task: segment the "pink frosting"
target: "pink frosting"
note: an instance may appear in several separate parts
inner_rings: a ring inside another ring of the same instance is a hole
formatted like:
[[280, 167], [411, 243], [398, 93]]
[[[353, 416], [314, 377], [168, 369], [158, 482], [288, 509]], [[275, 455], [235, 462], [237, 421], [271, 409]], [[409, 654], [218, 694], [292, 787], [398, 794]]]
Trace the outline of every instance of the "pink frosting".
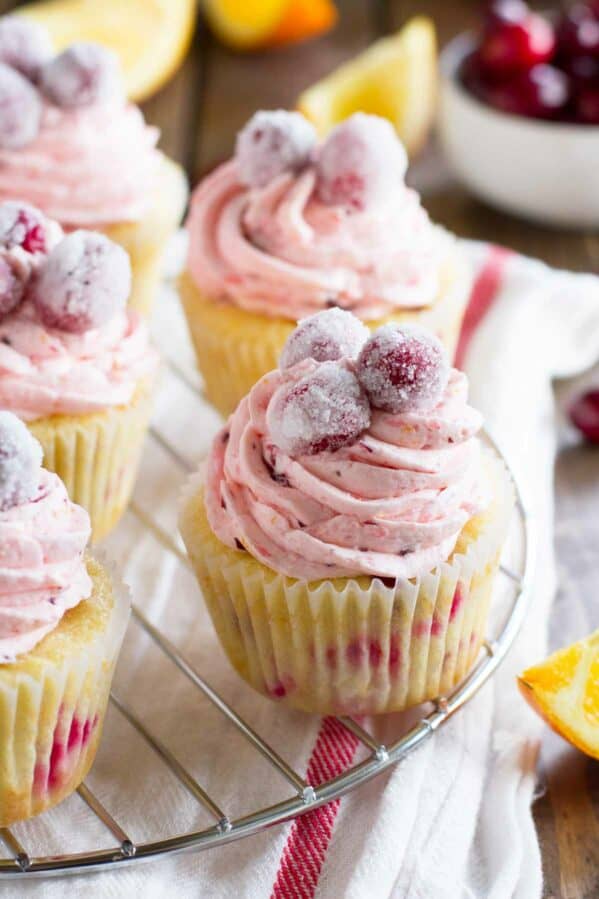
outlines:
[[10, 199], [25, 200], [68, 228], [80, 226], [86, 227], [140, 219], [145, 213], [160, 155], [155, 146], [158, 138], [158, 129], [146, 126], [140, 110], [120, 99], [79, 109], [64, 109], [45, 102], [39, 134], [34, 141], [17, 150], [0, 149], [0, 201]]
[[90, 596], [92, 587], [83, 556], [91, 531], [89, 517], [86, 511], [69, 500], [65, 486], [55, 474], [42, 470], [37, 495], [29, 502], [0, 512], [0, 663], [12, 662], [19, 654], [29, 651], [48, 633], [55, 628], [66, 611]]
[[207, 473], [205, 498], [208, 517], [214, 533], [229, 547], [244, 548], [276, 572], [309, 581], [329, 577], [366, 575], [395, 578], [420, 576], [448, 558], [466, 521], [483, 507], [485, 499], [479, 483], [480, 444], [475, 436], [483, 419], [467, 402], [467, 378], [453, 369], [441, 402], [432, 411], [392, 414], [374, 410], [370, 428], [352, 445], [341, 450], [294, 458], [285, 455], [274, 443], [267, 425], [267, 412], [274, 395], [318, 366], [310, 359], [286, 371], [274, 371], [263, 377], [239, 406], [214, 443]]
[[0, 322], [0, 408], [12, 411], [23, 419], [30, 420], [58, 413], [69, 414], [89, 413], [130, 402], [140, 379], [154, 375], [158, 365], [158, 357], [150, 344], [145, 324], [134, 311], [126, 311], [116, 316], [103, 327], [80, 334], [74, 334], [47, 328], [41, 324], [30, 301], [25, 301], [18, 309]]
[[326, 206], [315, 197], [315, 170], [310, 166], [298, 174], [281, 174], [265, 187], [249, 189], [240, 182], [236, 161], [223, 165], [203, 181], [194, 193], [187, 225], [189, 232], [188, 267], [198, 287], [212, 297], [225, 299], [248, 311], [296, 320], [334, 304], [351, 310], [364, 320], [381, 317], [399, 308], [422, 307], [433, 303], [439, 288], [438, 269], [446, 238], [432, 226], [415, 193], [399, 182], [382, 202], [356, 213], [341, 206]]

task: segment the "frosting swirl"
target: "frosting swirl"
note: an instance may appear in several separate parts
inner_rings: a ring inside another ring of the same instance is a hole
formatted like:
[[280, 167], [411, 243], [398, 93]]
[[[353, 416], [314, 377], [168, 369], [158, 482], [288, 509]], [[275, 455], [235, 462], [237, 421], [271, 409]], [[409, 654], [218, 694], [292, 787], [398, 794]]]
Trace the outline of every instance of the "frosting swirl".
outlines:
[[118, 98], [77, 109], [60, 108], [44, 100], [39, 134], [32, 142], [16, 150], [0, 149], [0, 200], [12, 199], [25, 200], [68, 228], [139, 220], [145, 213], [148, 203], [148, 186], [152, 183], [161, 155], [156, 149], [158, 129], [146, 126], [140, 110]]
[[475, 436], [482, 423], [481, 415], [467, 404], [467, 378], [454, 368], [441, 400], [431, 411], [394, 414], [373, 410], [371, 425], [352, 445], [333, 452], [325, 452], [293, 458], [284, 454], [274, 443], [268, 427], [268, 409], [278, 388], [285, 389], [319, 366], [309, 359], [284, 372], [274, 371], [263, 377], [243, 401], [214, 442], [206, 478], [205, 503], [211, 527], [219, 539], [230, 547], [243, 548], [272, 569], [287, 576], [308, 580], [363, 575], [408, 579], [425, 573], [450, 557], [463, 524], [483, 507], [484, 499], [479, 482], [480, 443]]
[[91, 531], [89, 517], [86, 511], [70, 501], [65, 486], [55, 474], [41, 469], [38, 491], [33, 500], [0, 512], [0, 663], [12, 662], [19, 654], [29, 651], [48, 633], [55, 628], [66, 611], [90, 596], [92, 587], [83, 556]]
[[41, 324], [31, 301], [27, 300], [0, 322], [0, 408], [10, 410], [26, 421], [57, 413], [68, 414], [88, 413], [127, 403], [132, 399], [140, 379], [154, 375], [158, 365], [158, 355], [150, 345], [145, 324], [135, 312], [128, 310], [117, 315], [101, 327], [77, 334], [49, 328]]
[[246, 188], [241, 181], [237, 161], [230, 161], [205, 178], [193, 194], [187, 225], [190, 236], [188, 266], [197, 286], [215, 298], [227, 300], [244, 309], [274, 317], [281, 316], [296, 320], [334, 304], [350, 310], [363, 319], [376, 319], [401, 308], [424, 307], [435, 301], [439, 287], [439, 268], [448, 238], [431, 224], [415, 193], [398, 179], [390, 181], [390, 189], [383, 201], [368, 205], [360, 212], [322, 203], [315, 193], [316, 171], [311, 164], [298, 173], [282, 173], [264, 187]]

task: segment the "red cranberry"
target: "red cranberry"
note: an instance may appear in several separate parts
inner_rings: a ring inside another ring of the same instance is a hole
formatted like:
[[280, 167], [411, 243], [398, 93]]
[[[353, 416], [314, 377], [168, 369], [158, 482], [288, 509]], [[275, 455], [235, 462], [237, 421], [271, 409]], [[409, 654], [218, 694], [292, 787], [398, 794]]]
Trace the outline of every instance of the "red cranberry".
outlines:
[[507, 22], [521, 22], [529, 15], [530, 10], [527, 4], [524, 0], [494, 0], [494, 2], [489, 3], [485, 12], [484, 23], [486, 31], [499, 26]]
[[108, 100], [120, 94], [119, 72], [115, 53], [102, 46], [91, 43], [79, 42], [73, 44], [43, 67], [40, 76], [40, 86], [50, 101], [61, 107], [72, 108], [82, 107]]
[[368, 206], [384, 202], [393, 188], [393, 179], [402, 180], [407, 168], [407, 155], [391, 124], [383, 118], [362, 113], [356, 113], [335, 127], [319, 149], [316, 157], [317, 183], [317, 193], [320, 200], [327, 205], [340, 205], [354, 211], [362, 211]]
[[598, 57], [599, 53], [599, 20], [588, 6], [584, 4], [575, 4], [562, 18], [557, 29], [558, 50], [561, 56], [566, 58], [571, 57], [588, 55]]
[[17, 149], [24, 146], [34, 140], [39, 131], [42, 107], [37, 92], [26, 79], [15, 70], [0, 62], [0, 148]]
[[300, 113], [281, 110], [258, 111], [238, 134], [236, 145], [236, 157], [242, 182], [251, 187], [263, 187], [283, 172], [298, 170], [307, 164], [316, 141], [316, 130]]
[[570, 96], [569, 83], [566, 75], [555, 67], [547, 65], [538, 65], [526, 72], [521, 73], [500, 84], [487, 86], [484, 99], [492, 106], [505, 112], [528, 117], [551, 119], [559, 117], [566, 108]]
[[0, 18], [0, 61], [18, 71], [30, 80], [35, 80], [38, 76], [41, 68], [53, 55], [52, 43], [47, 32], [41, 25], [16, 15]]
[[44, 252], [48, 249], [47, 244], [46, 221], [44, 216], [38, 209], [25, 203], [9, 201], [0, 204], [0, 246], [8, 249], [19, 246], [30, 253]]
[[352, 444], [370, 424], [370, 408], [366, 396], [352, 371], [335, 362], [324, 362], [315, 370], [290, 387], [282, 387], [274, 394], [267, 413], [267, 420], [273, 442], [285, 453], [291, 456], [310, 455], [327, 451], [334, 451], [344, 446]]
[[584, 436], [588, 441], [599, 444], [599, 390], [595, 389], [584, 393], [573, 403], [569, 410], [571, 421]]
[[513, 20], [498, 16], [484, 33], [479, 51], [481, 64], [487, 72], [501, 77], [507, 74], [524, 71], [537, 64], [547, 62], [553, 55], [555, 48], [555, 38], [553, 29], [550, 23], [540, 15], [530, 12], [525, 18]]
[[373, 406], [388, 412], [396, 413], [433, 408], [439, 401], [447, 384], [449, 375], [449, 363], [445, 349], [436, 336], [419, 328], [389, 324], [375, 331], [364, 346], [357, 363], [357, 375]]
[[26, 426], [18, 417], [7, 411], [1, 411], [0, 416], [0, 510], [5, 511], [17, 505], [23, 504], [33, 498], [39, 486], [42, 451], [40, 444], [32, 436]]
[[575, 112], [577, 120], [586, 124], [599, 125], [599, 83], [595, 86], [589, 86], [580, 90], [575, 99]]
[[10, 259], [5, 257], [0, 252], [0, 318], [5, 316], [17, 308], [24, 296], [26, 284], [26, 276], [24, 270], [11, 264]]
[[315, 314], [301, 321], [286, 341], [280, 357], [280, 368], [284, 370], [308, 358], [320, 362], [337, 360], [343, 357], [356, 358], [370, 332], [357, 317], [348, 312], [338, 308], [333, 308]]
[[575, 90], [588, 85], [593, 82], [599, 82], [599, 58], [585, 55], [560, 59], [558, 67], [568, 75]]
[[71, 233], [61, 241], [43, 262], [32, 284], [31, 295], [39, 316], [46, 326], [74, 333], [80, 333], [100, 327], [125, 308], [131, 285], [131, 271], [129, 257], [123, 249], [103, 235], [95, 232], [79, 230]]

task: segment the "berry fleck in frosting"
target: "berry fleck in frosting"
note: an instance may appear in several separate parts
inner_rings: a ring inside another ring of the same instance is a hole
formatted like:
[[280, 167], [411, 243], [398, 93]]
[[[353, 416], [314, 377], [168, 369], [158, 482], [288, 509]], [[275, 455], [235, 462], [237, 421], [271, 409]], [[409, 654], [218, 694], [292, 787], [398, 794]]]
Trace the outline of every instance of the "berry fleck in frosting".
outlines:
[[365, 325], [354, 316], [343, 310], [335, 308], [317, 313], [301, 321], [288, 338], [280, 356], [280, 368], [286, 369], [306, 359], [313, 359], [319, 362], [332, 361], [345, 357], [356, 358], [360, 351], [369, 333]]

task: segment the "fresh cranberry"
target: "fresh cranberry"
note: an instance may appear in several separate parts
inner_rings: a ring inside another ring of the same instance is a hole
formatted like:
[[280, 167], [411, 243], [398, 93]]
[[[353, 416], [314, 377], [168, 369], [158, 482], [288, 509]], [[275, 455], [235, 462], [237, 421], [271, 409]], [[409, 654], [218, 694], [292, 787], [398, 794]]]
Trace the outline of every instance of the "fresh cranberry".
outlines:
[[515, 20], [505, 17], [497, 16], [484, 32], [479, 51], [480, 61], [487, 73], [501, 77], [507, 74], [524, 71], [538, 64], [549, 61], [552, 57], [555, 49], [555, 37], [552, 25], [543, 17], [534, 13], [528, 13], [524, 18]]
[[42, 107], [37, 92], [27, 80], [15, 70], [0, 62], [0, 148], [17, 149], [22, 147], [34, 140], [39, 131]]
[[10, 258], [3, 257], [0, 253], [0, 318], [5, 316], [17, 308], [24, 296], [26, 284], [25, 270], [12, 264]]
[[485, 12], [484, 23], [485, 29], [488, 30], [495, 28], [508, 22], [521, 22], [529, 15], [530, 11], [527, 3], [522, 0], [495, 0], [489, 3]]
[[557, 33], [558, 53], [564, 58], [580, 56], [599, 56], [599, 20], [593, 13], [590, 7], [584, 4], [576, 4], [562, 17], [558, 25]]
[[567, 76], [555, 67], [547, 65], [538, 65], [526, 72], [521, 73], [500, 84], [486, 86], [485, 100], [490, 105], [502, 111], [520, 116], [548, 119], [558, 118], [566, 109], [570, 95], [569, 82]]
[[447, 384], [449, 373], [449, 363], [445, 349], [436, 336], [419, 328], [389, 324], [380, 328], [369, 338], [359, 357], [357, 365], [357, 375], [373, 406], [388, 412], [395, 413], [429, 409], [435, 406], [440, 399]]
[[319, 362], [336, 360], [345, 357], [356, 358], [368, 336], [369, 332], [365, 325], [356, 317], [350, 313], [337, 307], [319, 312], [301, 321], [286, 341], [280, 357], [280, 368], [284, 370], [308, 358]]
[[78, 108], [105, 101], [119, 95], [121, 91], [116, 57], [113, 52], [102, 46], [91, 43], [80, 42], [73, 44], [43, 67], [40, 74], [40, 86], [49, 100], [59, 106], [67, 108]]
[[356, 113], [335, 127], [319, 149], [316, 156], [317, 192], [319, 198], [324, 204], [343, 206], [352, 211], [361, 211], [369, 206], [385, 202], [395, 182], [403, 178], [407, 168], [407, 155], [391, 124], [383, 118], [362, 113]]
[[0, 414], [0, 510], [4, 511], [15, 506], [29, 501], [35, 494], [39, 485], [42, 450], [40, 445], [33, 437], [24, 423], [17, 416], [3, 410]]
[[586, 55], [568, 57], [559, 59], [558, 67], [568, 75], [574, 90], [581, 88], [588, 85], [593, 82], [599, 82], [599, 58]]
[[570, 408], [569, 412], [571, 421], [584, 436], [588, 441], [599, 444], [599, 389], [594, 389], [586, 392], [577, 398]]
[[40, 25], [34, 22], [15, 15], [1, 17], [0, 22], [0, 61], [18, 71], [30, 80], [36, 80], [42, 67], [53, 55], [52, 43], [46, 30]]
[[32, 284], [31, 295], [39, 316], [46, 326], [74, 333], [82, 333], [91, 329], [100, 327], [125, 308], [130, 289], [131, 273], [129, 257], [125, 251], [102, 234], [88, 231], [75, 231], [68, 235], [55, 247], [42, 264]]
[[8, 249], [19, 246], [30, 253], [45, 252], [47, 248], [46, 220], [44, 216], [38, 209], [25, 203], [12, 201], [6, 201], [0, 205], [0, 246]]
[[292, 386], [280, 388], [273, 397], [267, 413], [267, 421], [273, 442], [287, 455], [297, 456], [335, 450], [353, 443], [370, 424], [370, 409], [368, 401], [353, 372], [337, 362], [324, 362], [313, 372], [305, 376]]
[[577, 121], [587, 124], [599, 125], [599, 83], [594, 86], [590, 86], [580, 89], [577, 94], [575, 100], [575, 112]]
[[298, 170], [307, 164], [316, 141], [316, 133], [314, 127], [300, 113], [281, 110], [258, 111], [238, 134], [235, 153], [241, 179], [249, 187], [263, 187], [283, 172]]

